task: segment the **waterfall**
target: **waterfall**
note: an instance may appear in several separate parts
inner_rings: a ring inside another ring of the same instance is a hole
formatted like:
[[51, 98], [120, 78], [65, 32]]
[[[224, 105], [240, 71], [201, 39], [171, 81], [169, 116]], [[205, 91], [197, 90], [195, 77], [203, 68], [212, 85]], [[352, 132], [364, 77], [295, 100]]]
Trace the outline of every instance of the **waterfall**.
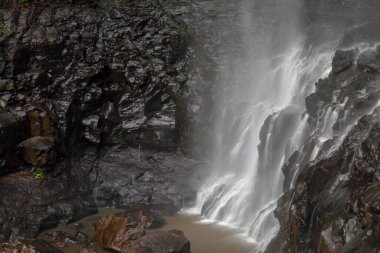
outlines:
[[[211, 174], [199, 191], [196, 205], [196, 209], [208, 218], [244, 228], [249, 236], [253, 238], [263, 250], [278, 230], [278, 226], [273, 214], [278, 198], [282, 195], [284, 177], [281, 168], [293, 152], [300, 149], [309, 133], [307, 121], [308, 117], [305, 113], [304, 99], [312, 89], [315, 81], [329, 69], [331, 54], [321, 53], [305, 56], [300, 43], [290, 49], [287, 54], [278, 56], [274, 65], [265, 72], [261, 72], [262, 79], [251, 78], [252, 85], [256, 87], [271, 87], [271, 92], [266, 96], [258, 96], [252, 94], [252, 100], [240, 101], [230, 101], [225, 107], [217, 131], [217, 153], [214, 160]], [[247, 92], [241, 88], [242, 93]]]
[[[311, 132], [307, 123], [308, 117], [305, 113], [305, 97], [313, 91], [314, 84], [318, 79], [327, 75], [330, 70], [333, 48], [309, 48], [299, 27], [298, 12], [301, 7], [297, 0], [276, 5], [268, 0], [270, 14], [263, 5], [262, 1], [243, 1], [245, 12], [241, 12], [241, 33], [238, 37], [242, 39], [240, 46], [245, 56], [224, 55], [223, 63], [219, 68], [219, 91], [216, 112], [218, 119], [215, 125], [214, 153], [211, 171], [198, 193], [195, 210], [208, 218], [242, 228], [257, 242], [259, 249], [263, 250], [277, 232], [279, 227], [273, 214], [277, 200], [283, 192], [284, 175], [281, 169], [284, 164], [295, 151], [300, 149]], [[335, 111], [328, 113], [331, 118], [335, 117]]]

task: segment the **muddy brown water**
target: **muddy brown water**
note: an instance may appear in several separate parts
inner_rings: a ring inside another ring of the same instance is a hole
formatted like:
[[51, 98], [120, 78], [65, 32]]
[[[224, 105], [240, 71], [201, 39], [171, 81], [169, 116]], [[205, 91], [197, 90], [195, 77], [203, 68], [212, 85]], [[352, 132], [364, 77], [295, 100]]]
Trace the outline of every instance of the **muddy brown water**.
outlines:
[[[255, 244], [242, 234], [241, 230], [221, 225], [214, 222], [206, 221], [200, 216], [192, 214], [179, 213], [173, 216], [169, 216], [165, 217], [166, 224], [159, 230], [177, 229], [183, 231], [185, 235], [189, 240], [191, 244], [191, 253], [255, 253]], [[109, 214], [121, 212], [124, 211], [121, 209], [106, 208], [108, 209], [100, 209], [98, 214], [89, 216], [75, 223], [63, 226], [60, 226], [50, 230], [42, 232], [38, 237], [43, 239], [45, 233], [55, 231], [64, 231], [73, 235], [75, 234], [75, 224], [81, 224], [84, 226], [79, 230], [89, 236], [89, 239], [93, 240], [95, 235], [94, 224], [99, 217]], [[79, 253], [80, 249], [85, 245], [82, 244], [71, 244], [59, 249], [66, 253]], [[97, 246], [97, 253], [110, 253], [110, 251], [104, 250]]]

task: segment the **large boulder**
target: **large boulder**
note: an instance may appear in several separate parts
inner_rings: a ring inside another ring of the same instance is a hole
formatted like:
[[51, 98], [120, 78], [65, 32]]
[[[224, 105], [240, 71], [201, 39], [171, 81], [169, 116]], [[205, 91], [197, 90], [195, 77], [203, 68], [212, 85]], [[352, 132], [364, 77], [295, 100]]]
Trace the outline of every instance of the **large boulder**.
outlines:
[[119, 244], [126, 240], [131, 239], [136, 239], [141, 236], [145, 234], [145, 228], [157, 228], [161, 227], [164, 223], [163, 219], [157, 211], [153, 211], [148, 209], [144, 210], [140, 207], [132, 207], [127, 210], [123, 213], [114, 214], [103, 217], [97, 220], [96, 227], [96, 241], [105, 247], [109, 248], [114, 247]]
[[141, 206], [131, 208], [122, 213], [105, 216], [99, 219], [96, 224], [96, 233], [95, 237], [97, 242], [104, 248], [113, 250], [124, 253], [135, 252], [151, 252], [174, 253], [185, 253], [190, 252], [190, 244], [182, 232], [176, 230], [147, 232], [146, 233], [145, 229], [161, 227], [164, 223], [163, 218], [155, 211], [142, 209]]

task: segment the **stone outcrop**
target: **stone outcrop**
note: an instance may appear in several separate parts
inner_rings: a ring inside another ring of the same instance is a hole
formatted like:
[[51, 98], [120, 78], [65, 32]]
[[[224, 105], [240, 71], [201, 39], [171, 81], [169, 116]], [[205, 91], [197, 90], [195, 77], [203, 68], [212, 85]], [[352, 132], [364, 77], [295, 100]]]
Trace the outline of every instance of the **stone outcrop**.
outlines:
[[177, 230], [144, 232], [146, 229], [159, 228], [164, 224], [164, 220], [157, 212], [150, 210], [146, 210], [139, 208], [132, 208], [123, 213], [116, 214], [103, 217], [98, 220], [95, 227], [96, 233], [95, 237], [97, 242], [104, 248], [113, 250], [124, 253], [133, 252], [150, 252], [181, 253], [186, 253], [190, 252], [190, 244], [182, 232]]

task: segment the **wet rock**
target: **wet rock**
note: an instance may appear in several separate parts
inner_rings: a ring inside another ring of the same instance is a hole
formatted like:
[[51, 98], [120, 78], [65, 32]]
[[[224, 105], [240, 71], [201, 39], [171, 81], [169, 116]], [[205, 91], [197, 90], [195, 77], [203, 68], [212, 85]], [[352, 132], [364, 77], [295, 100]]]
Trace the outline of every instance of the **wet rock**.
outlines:
[[32, 137], [36, 136], [53, 137], [54, 137], [55, 133], [55, 130], [53, 126], [50, 118], [47, 112], [42, 110], [36, 109], [29, 111], [27, 114], [29, 120], [31, 135]]
[[[108, 233], [110, 233], [106, 231], [114, 231], [111, 233], [120, 233], [117, 231], [123, 228], [127, 229], [132, 228], [152, 228], [158, 228], [164, 225], [164, 220], [160, 213], [156, 211], [149, 209], [143, 205], [136, 205], [138, 206], [133, 206], [127, 209], [125, 212], [106, 216], [101, 218], [97, 221], [96, 230], [96, 237], [98, 241], [104, 241], [101, 239], [103, 235]], [[138, 233], [140, 232], [136, 230]], [[123, 231], [120, 232], [123, 233]]]
[[17, 145], [22, 141], [28, 136], [28, 130], [27, 123], [25, 117], [19, 117], [16, 115], [8, 112], [4, 112], [0, 111], [0, 175], [8, 172], [15, 168], [18, 165], [20, 165], [21, 158], [19, 156], [17, 152]]
[[363, 70], [376, 71], [380, 70], [380, 46], [377, 46], [376, 49], [369, 49], [360, 54], [358, 59], [357, 62], [359, 68]]
[[24, 160], [30, 164], [35, 166], [39, 166], [43, 167], [47, 165], [55, 164], [56, 154], [54, 148], [55, 144], [54, 142], [54, 138], [50, 137], [35, 136], [23, 142], [18, 145], [21, 150]]
[[55, 231], [53, 232], [49, 232], [44, 234], [44, 239], [49, 242], [53, 245], [59, 248], [65, 247], [68, 244], [78, 243], [79, 241], [74, 238], [73, 236], [66, 232], [62, 231]]
[[[172, 212], [179, 209], [182, 204], [182, 197], [189, 188], [184, 181], [177, 179], [192, 167], [192, 163], [176, 153], [161, 161], [146, 158], [158, 150], [176, 151], [186, 138], [184, 125], [191, 120], [187, 104], [189, 94], [187, 81], [192, 54], [189, 48], [189, 32], [185, 24], [158, 1], [123, 1], [115, 5], [91, 4], [87, 1], [57, 1], [48, 4], [42, 1], [35, 1], [20, 8], [0, 9], [0, 22], [13, 29], [4, 36], [0, 36], [0, 81], [8, 83], [0, 91], [0, 108], [27, 118], [26, 128], [11, 126], [3, 137], [0, 131], [0, 167], [8, 172], [13, 166], [19, 169], [26, 169], [15, 165], [16, 145], [22, 142], [20, 148], [27, 162], [36, 166], [47, 166], [46, 180], [39, 182], [27, 171], [20, 172], [1, 178], [1, 192], [0, 229], [0, 241], [23, 236], [28, 237], [34, 236], [37, 231], [74, 220], [95, 210], [92, 199], [87, 199], [95, 186], [93, 195], [101, 206], [112, 205], [125, 206], [133, 202], [140, 202], [165, 205]], [[118, 147], [125, 156], [111, 157], [109, 147]], [[136, 152], [138, 148], [150, 154], [141, 158]], [[137, 181], [135, 177], [146, 172], [146, 176]], [[87, 149], [96, 151], [87, 157]], [[17, 138], [8, 142], [10, 136]], [[58, 159], [53, 159], [55, 151]], [[17, 135], [26, 132], [25, 136]]]
[[63, 253], [52, 245], [45, 241], [43, 240], [36, 239], [32, 240], [17, 240], [13, 242], [9, 243], [3, 243], [0, 247], [0, 252], [5, 253]]
[[13, 80], [10, 80], [6, 79], [4, 80], [0, 80], [0, 92], [5, 91], [11, 91], [15, 89]]
[[[45, 175], [46, 179], [42, 181], [37, 180], [30, 171], [24, 170], [0, 177], [0, 194], [2, 197], [0, 200], [0, 241], [19, 238], [33, 238], [42, 230], [51, 228], [61, 224], [65, 224], [79, 219], [83, 217], [97, 212], [97, 207], [88, 196], [84, 196], [84, 189], [80, 190], [73, 188], [66, 184], [67, 180], [67, 174], [62, 173], [53, 178], [48, 174]], [[84, 181], [82, 187], [85, 187], [86, 183]]]
[[[175, 250], [181, 250], [177, 247], [183, 248], [186, 245], [181, 245], [183, 237], [187, 241], [181, 233], [168, 233], [150, 232], [146, 234], [145, 229], [151, 229], [163, 226], [164, 221], [159, 212], [149, 209], [149, 207], [145, 205], [133, 205], [124, 212], [103, 217], [97, 220], [95, 237], [97, 242], [103, 247], [121, 252], [129, 252], [135, 250], [138, 252], [146, 246], [152, 248], [153, 252], [178, 252], [176, 251], [170, 251], [168, 247], [172, 247]], [[150, 234], [154, 234], [155, 236], [150, 236]]]
[[338, 73], [343, 71], [349, 68], [354, 62], [356, 53], [358, 53], [353, 49], [346, 51], [341, 50], [337, 50], [332, 61], [332, 70], [334, 73]]
[[[80, 160], [81, 167], [88, 169], [94, 168], [89, 171], [94, 187], [94, 195], [99, 206], [113, 206], [124, 208], [129, 206], [134, 203], [148, 204], [154, 206], [160, 205], [165, 213], [172, 213], [177, 211], [181, 208], [185, 198], [193, 198], [196, 191], [195, 187], [196, 183], [190, 181], [192, 177], [204, 164], [199, 161], [183, 157], [182, 155], [162, 151], [158, 152], [154, 150], [134, 149], [130, 148], [126, 149], [116, 149], [105, 150], [105, 152], [100, 158], [96, 158], [96, 154], [89, 153], [84, 158]], [[94, 159], [96, 162], [92, 166]]]
[[80, 252], [78, 253], [95, 253], [99, 252], [98, 246], [96, 246], [96, 245], [92, 243], [93, 244], [91, 244], [87, 246], [81, 247]]
[[339, 149], [318, 160], [311, 163], [302, 169], [296, 182], [294, 194], [286, 195], [279, 201], [276, 216], [280, 221], [283, 231], [288, 234], [288, 244], [291, 252], [305, 252], [309, 251], [322, 252], [371, 252], [379, 248], [380, 244], [371, 242], [372, 234], [378, 234], [377, 223], [374, 219], [377, 215], [378, 199], [380, 195], [379, 190], [379, 180], [375, 175], [379, 168], [377, 155], [373, 155], [379, 153], [380, 127], [380, 107], [370, 115], [363, 116], [348, 134]]
[[182, 231], [176, 230], [171, 230], [167, 231], [158, 231], [147, 234], [141, 237], [134, 241], [126, 248], [119, 252], [152, 252], [175, 253], [190, 253], [190, 243], [188, 239], [184, 235]]
[[166, 231], [159, 231], [151, 232], [146, 234], [144, 228], [151, 227], [151, 217], [145, 216], [143, 211], [132, 216], [128, 213], [124, 214], [110, 215], [99, 219], [96, 224], [96, 240], [103, 248], [110, 249], [120, 252], [174, 252], [185, 253], [190, 252], [190, 244], [182, 232], [176, 230]]

